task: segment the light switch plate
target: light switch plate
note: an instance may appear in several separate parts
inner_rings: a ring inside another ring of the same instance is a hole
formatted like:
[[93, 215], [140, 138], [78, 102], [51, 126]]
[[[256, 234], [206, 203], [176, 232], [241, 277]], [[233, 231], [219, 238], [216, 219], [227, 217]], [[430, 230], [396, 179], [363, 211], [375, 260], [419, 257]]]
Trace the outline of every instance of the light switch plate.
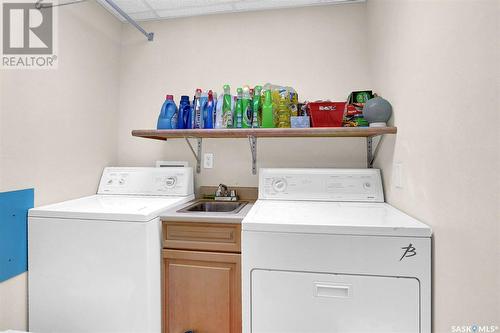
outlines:
[[203, 162], [203, 166], [205, 169], [209, 169], [213, 168], [214, 162], [214, 154], [212, 153], [205, 153], [204, 156]]

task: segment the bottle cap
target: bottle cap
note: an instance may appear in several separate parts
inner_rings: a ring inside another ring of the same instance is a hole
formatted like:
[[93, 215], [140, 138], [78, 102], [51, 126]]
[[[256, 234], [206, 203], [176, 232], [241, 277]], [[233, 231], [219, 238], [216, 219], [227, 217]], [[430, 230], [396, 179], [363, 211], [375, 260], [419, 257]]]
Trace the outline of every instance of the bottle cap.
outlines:
[[173, 101], [174, 97], [173, 95], [166, 95], [166, 99], [169, 100]]
[[242, 94], [244, 98], [250, 98], [250, 89], [248, 85], [244, 85], [246, 86], [243, 86], [242, 90]]

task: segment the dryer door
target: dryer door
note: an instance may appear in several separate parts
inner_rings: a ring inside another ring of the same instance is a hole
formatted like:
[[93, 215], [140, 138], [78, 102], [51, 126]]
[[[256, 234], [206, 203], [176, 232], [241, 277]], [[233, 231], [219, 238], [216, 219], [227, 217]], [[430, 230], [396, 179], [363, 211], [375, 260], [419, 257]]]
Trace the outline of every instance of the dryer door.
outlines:
[[417, 279], [411, 278], [384, 277], [374, 276], [311, 273], [267, 270], [254, 270], [251, 277], [252, 293], [251, 321], [252, 333], [357, 333], [391, 332], [398, 333], [419, 333], [419, 283]]

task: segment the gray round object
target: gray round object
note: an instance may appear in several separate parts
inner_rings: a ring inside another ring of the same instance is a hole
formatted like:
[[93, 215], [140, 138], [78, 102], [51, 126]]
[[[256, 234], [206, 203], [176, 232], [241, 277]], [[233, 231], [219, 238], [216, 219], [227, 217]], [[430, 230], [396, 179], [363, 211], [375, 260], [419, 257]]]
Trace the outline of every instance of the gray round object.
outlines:
[[385, 126], [385, 123], [390, 119], [392, 112], [392, 106], [388, 101], [380, 97], [376, 97], [371, 99], [366, 102], [363, 108], [363, 115], [366, 121], [370, 122], [370, 125], [374, 124], [379, 124]]

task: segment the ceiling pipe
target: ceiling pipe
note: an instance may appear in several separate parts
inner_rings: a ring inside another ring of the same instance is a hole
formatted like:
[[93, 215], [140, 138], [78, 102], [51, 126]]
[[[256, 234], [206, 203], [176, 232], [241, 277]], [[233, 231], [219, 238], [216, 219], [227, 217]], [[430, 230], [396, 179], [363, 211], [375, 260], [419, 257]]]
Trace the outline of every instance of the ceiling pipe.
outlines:
[[145, 35], [148, 40], [149, 41], [153, 41], [154, 35], [153, 31], [148, 33], [145, 29], [144, 29], [132, 18], [125, 12], [112, 0], [103, 0], [125, 19], [143, 34]]

